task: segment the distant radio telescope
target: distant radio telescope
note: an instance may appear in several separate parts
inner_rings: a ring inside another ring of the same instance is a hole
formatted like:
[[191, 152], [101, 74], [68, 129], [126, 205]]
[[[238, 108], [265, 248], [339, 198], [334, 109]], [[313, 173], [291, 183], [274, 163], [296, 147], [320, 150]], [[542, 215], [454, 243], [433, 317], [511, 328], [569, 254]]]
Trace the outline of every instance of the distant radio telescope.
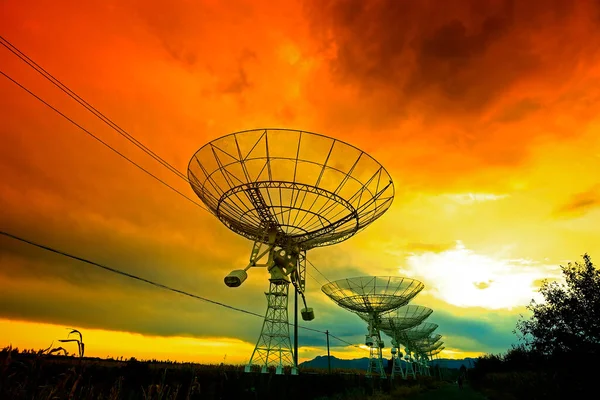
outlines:
[[416, 354], [416, 363], [418, 367], [419, 373], [422, 375], [430, 375], [429, 365], [431, 356], [431, 353], [437, 351], [442, 348], [444, 342], [441, 341], [442, 335], [433, 335], [429, 337], [421, 340], [417, 342], [413, 343], [413, 347]]
[[403, 331], [419, 325], [432, 314], [433, 310], [431, 308], [414, 305], [408, 305], [397, 309], [391, 313], [387, 313], [381, 317], [381, 330], [386, 334], [392, 338], [392, 347], [391, 351], [393, 364], [391, 376], [393, 379], [398, 372], [403, 378], [407, 379], [408, 368], [404, 370], [400, 361], [403, 355], [399, 350], [400, 344], [398, 340]]
[[412, 353], [416, 350], [415, 345], [418, 341], [428, 337], [430, 334], [438, 328], [437, 324], [429, 322], [424, 322], [409, 329], [401, 330], [397, 330], [393, 332], [389, 332], [399, 346], [401, 344], [405, 346], [405, 352], [404, 359], [406, 363], [406, 369], [404, 372], [404, 376], [411, 375], [416, 378], [416, 373], [415, 364], [417, 360], [412, 357]]
[[278, 374], [282, 373], [284, 365], [292, 365], [292, 374], [297, 374], [297, 352], [292, 351], [288, 319], [288, 293], [290, 282], [303, 300], [302, 319], [309, 321], [315, 318], [313, 310], [307, 306], [305, 295], [307, 251], [315, 247], [332, 245], [348, 239], [377, 219], [390, 207], [394, 196], [394, 187], [390, 175], [379, 163], [366, 153], [347, 143], [319, 134], [287, 129], [257, 129], [229, 134], [209, 142], [195, 153], [188, 166], [188, 177], [193, 190], [208, 208], [228, 229], [255, 242], [246, 268], [233, 270], [224, 280], [228, 287], [239, 287], [247, 278], [247, 271], [253, 267], [266, 268], [270, 275], [267, 297], [267, 308], [262, 329], [246, 370], [250, 372], [252, 365], [259, 365], [265, 373], [269, 366], [275, 366]]
[[382, 349], [384, 344], [381, 338], [381, 314], [394, 310], [405, 305], [425, 287], [422, 283], [413, 279], [389, 276], [364, 276], [352, 278], [342, 279], [324, 285], [321, 290], [341, 307], [357, 314], [368, 323], [368, 332], [365, 343], [370, 349], [368, 369], [368, 377], [378, 373], [382, 378], [387, 377], [383, 365]]

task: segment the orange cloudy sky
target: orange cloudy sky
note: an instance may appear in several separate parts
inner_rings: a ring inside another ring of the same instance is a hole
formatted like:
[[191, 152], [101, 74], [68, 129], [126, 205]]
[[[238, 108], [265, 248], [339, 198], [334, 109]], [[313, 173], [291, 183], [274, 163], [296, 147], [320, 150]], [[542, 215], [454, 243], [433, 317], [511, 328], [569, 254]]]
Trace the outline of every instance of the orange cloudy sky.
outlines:
[[[544, 278], [559, 277], [559, 266], [588, 252], [594, 260], [600, 224], [600, 116], [600, 7], [592, 0], [502, 1], [335, 1], [315, 0], [278, 2], [240, 1], [85, 1], [6, 0], [0, 3], [0, 34], [183, 173], [192, 154], [206, 142], [230, 132], [261, 127], [287, 127], [326, 134], [351, 143], [368, 152], [388, 169], [396, 186], [396, 199], [388, 212], [366, 230], [340, 245], [312, 250], [309, 258], [330, 280], [359, 275], [406, 275], [423, 281], [427, 287], [412, 303], [435, 308], [429, 321], [439, 323], [449, 358], [506, 350], [515, 339], [511, 329]], [[266, 271], [253, 271], [243, 287], [229, 290], [222, 279], [232, 269], [246, 266], [252, 242], [235, 235], [208, 213], [180, 197], [97, 142], [0, 75], [0, 226], [2, 230], [182, 289], [263, 314], [265, 305]], [[246, 362], [260, 330], [262, 320], [145, 285], [2, 237], [0, 243], [0, 343], [25, 347], [45, 347], [75, 326], [83, 331], [89, 355], [151, 357], [208, 362]], [[94, 117], [1, 46], [0, 69], [106, 142], [188, 196], [196, 198], [190, 187]], [[360, 319], [336, 306], [320, 292], [320, 285], [310, 278], [308, 296], [317, 318], [307, 325], [361, 345], [366, 328]], [[301, 330], [301, 360], [324, 354], [324, 336]], [[366, 352], [332, 340], [334, 356], [363, 356]]]

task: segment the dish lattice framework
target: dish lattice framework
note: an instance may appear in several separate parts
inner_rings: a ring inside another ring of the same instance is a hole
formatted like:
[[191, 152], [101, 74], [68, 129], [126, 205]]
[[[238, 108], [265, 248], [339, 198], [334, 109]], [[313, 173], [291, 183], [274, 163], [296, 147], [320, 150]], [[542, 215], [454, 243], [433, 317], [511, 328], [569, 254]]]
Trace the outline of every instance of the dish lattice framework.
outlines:
[[388, 336], [395, 337], [395, 333], [409, 329], [419, 325], [433, 313], [432, 309], [427, 307], [415, 305], [406, 305], [388, 313], [381, 315], [381, 330], [385, 332]]
[[[285, 129], [257, 129], [230, 134], [211, 141], [196, 152], [188, 165], [188, 177], [193, 189], [214, 215], [233, 231], [251, 240], [283, 247], [297, 246], [302, 250], [333, 244], [347, 239], [366, 227], [384, 213], [391, 205], [394, 195], [394, 186], [389, 173], [371, 156], [351, 145], [333, 138], [309, 132]], [[272, 232], [277, 234], [272, 243]]]
[[414, 327], [402, 331], [396, 332], [396, 338], [399, 342], [404, 344], [419, 340], [427, 337], [435, 331], [440, 325], [434, 323], [428, 322], [424, 322]]
[[421, 291], [424, 287], [423, 283], [410, 278], [389, 276], [385, 277], [377, 276], [365, 276], [361, 277], [347, 278], [330, 282], [322, 286], [322, 291], [336, 303], [343, 308], [356, 313], [363, 318], [367, 317], [363, 314], [371, 315], [383, 313], [400, 307], [405, 305]]
[[440, 348], [445, 343], [442, 341], [437, 341], [437, 342], [430, 344], [426, 346], [419, 347], [417, 350], [417, 353], [422, 355], [423, 357], [427, 357], [427, 355], [431, 352]]
[[436, 334], [437, 335], [432, 335], [424, 338], [404, 343], [411, 351], [414, 351], [419, 353], [423, 353], [436, 348], [435, 345], [441, 345], [441, 341], [442, 335]]
[[439, 334], [435, 334], [435, 335], [428, 336], [414, 341], [413, 343], [418, 346], [421, 346], [430, 345], [439, 341], [442, 337], [443, 336]]

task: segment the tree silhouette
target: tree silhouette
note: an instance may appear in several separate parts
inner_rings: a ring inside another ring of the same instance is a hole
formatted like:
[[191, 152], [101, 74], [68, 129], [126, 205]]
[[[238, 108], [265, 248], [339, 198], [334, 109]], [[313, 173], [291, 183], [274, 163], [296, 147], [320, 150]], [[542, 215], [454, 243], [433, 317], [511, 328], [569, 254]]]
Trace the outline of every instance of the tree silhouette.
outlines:
[[528, 349], [543, 356], [588, 356], [598, 355], [600, 348], [600, 271], [594, 267], [590, 258], [586, 253], [583, 257], [583, 263], [569, 263], [566, 267], [560, 266], [566, 283], [551, 282], [545, 281], [540, 289], [545, 301], [539, 304], [534, 301], [527, 307], [532, 313], [529, 319], [521, 318], [517, 323], [515, 333], [520, 333], [520, 338]]

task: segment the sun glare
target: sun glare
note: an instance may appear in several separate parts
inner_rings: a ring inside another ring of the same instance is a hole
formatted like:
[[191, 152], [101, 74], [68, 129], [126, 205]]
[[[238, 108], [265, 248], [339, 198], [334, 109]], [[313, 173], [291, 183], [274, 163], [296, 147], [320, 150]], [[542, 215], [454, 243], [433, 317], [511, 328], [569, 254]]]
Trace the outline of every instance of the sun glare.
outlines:
[[551, 267], [520, 259], [502, 259], [476, 253], [466, 248], [459, 240], [455, 248], [441, 252], [427, 252], [408, 256], [406, 268], [399, 268], [400, 273], [423, 280], [432, 295], [455, 306], [466, 307], [483, 307], [491, 309], [511, 308], [528, 304], [533, 299], [539, 300], [537, 281], [548, 277]]

